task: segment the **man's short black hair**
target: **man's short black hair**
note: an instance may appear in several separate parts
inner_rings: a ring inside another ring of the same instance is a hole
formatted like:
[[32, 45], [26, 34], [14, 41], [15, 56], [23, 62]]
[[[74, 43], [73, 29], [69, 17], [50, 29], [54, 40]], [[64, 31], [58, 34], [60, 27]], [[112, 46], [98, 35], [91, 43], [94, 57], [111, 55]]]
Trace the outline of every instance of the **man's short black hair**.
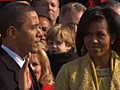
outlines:
[[5, 37], [7, 32], [7, 28], [10, 26], [14, 26], [16, 28], [20, 28], [23, 23], [24, 23], [26, 19], [25, 20], [26, 16], [25, 18], [25, 13], [31, 11], [35, 11], [32, 6], [25, 4], [17, 2], [13, 2], [9, 3], [0, 9], [0, 32], [2, 37]]

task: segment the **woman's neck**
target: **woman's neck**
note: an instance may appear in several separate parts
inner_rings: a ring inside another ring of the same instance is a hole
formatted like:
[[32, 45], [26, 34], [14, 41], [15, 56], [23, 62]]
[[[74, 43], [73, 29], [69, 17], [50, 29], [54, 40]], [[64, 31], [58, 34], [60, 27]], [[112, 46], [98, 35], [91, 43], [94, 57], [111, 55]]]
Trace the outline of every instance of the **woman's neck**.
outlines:
[[108, 54], [103, 56], [97, 57], [92, 58], [96, 68], [102, 69], [107, 68], [111, 67], [110, 66], [110, 53]]

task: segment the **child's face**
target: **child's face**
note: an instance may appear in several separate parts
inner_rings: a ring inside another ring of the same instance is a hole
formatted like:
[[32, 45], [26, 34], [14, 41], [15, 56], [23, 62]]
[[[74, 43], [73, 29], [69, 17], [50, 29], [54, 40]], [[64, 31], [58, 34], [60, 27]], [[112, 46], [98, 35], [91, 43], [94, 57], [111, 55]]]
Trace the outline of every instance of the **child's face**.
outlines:
[[64, 43], [66, 42], [61, 42], [52, 40], [48, 40], [48, 49], [49, 53], [53, 54], [54, 53], [60, 53], [69, 51], [71, 47], [68, 46]]

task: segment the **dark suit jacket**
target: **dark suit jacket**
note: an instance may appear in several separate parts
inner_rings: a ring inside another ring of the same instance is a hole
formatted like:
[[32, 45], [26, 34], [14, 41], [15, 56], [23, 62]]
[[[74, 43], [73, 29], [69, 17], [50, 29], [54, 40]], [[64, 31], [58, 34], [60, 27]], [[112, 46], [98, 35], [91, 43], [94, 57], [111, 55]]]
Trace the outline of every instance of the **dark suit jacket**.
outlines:
[[[18, 86], [18, 82], [17, 75], [20, 69], [19, 65], [11, 58], [7, 52], [5, 52], [0, 46], [0, 90], [19, 90]], [[41, 90], [37, 88], [40, 88], [36, 86], [38, 85], [35, 77], [36, 76], [33, 76], [34, 73], [30, 74], [32, 75], [33, 84], [34, 85], [32, 89], [30, 90]], [[31, 69], [30, 71], [32, 72]]]
[[0, 46], [0, 90], [15, 90], [17, 87], [18, 86], [17, 73], [20, 69], [19, 65], [10, 57], [8, 53], [6, 53]]

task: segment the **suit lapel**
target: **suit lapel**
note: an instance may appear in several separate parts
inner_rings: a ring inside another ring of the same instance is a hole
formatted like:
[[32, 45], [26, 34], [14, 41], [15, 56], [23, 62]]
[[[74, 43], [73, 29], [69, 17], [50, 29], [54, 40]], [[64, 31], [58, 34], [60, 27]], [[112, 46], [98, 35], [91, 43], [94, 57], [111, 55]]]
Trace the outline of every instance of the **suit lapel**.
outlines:
[[[20, 68], [18, 64], [14, 61], [14, 59], [10, 57], [8, 53], [6, 52], [0, 47], [0, 57], [2, 61], [6, 66], [8, 70], [12, 71], [15, 75], [16, 76], [17, 76], [17, 72], [21, 69]], [[17, 77], [16, 78], [15, 76], [15, 81], [17, 81], [18, 83]]]

